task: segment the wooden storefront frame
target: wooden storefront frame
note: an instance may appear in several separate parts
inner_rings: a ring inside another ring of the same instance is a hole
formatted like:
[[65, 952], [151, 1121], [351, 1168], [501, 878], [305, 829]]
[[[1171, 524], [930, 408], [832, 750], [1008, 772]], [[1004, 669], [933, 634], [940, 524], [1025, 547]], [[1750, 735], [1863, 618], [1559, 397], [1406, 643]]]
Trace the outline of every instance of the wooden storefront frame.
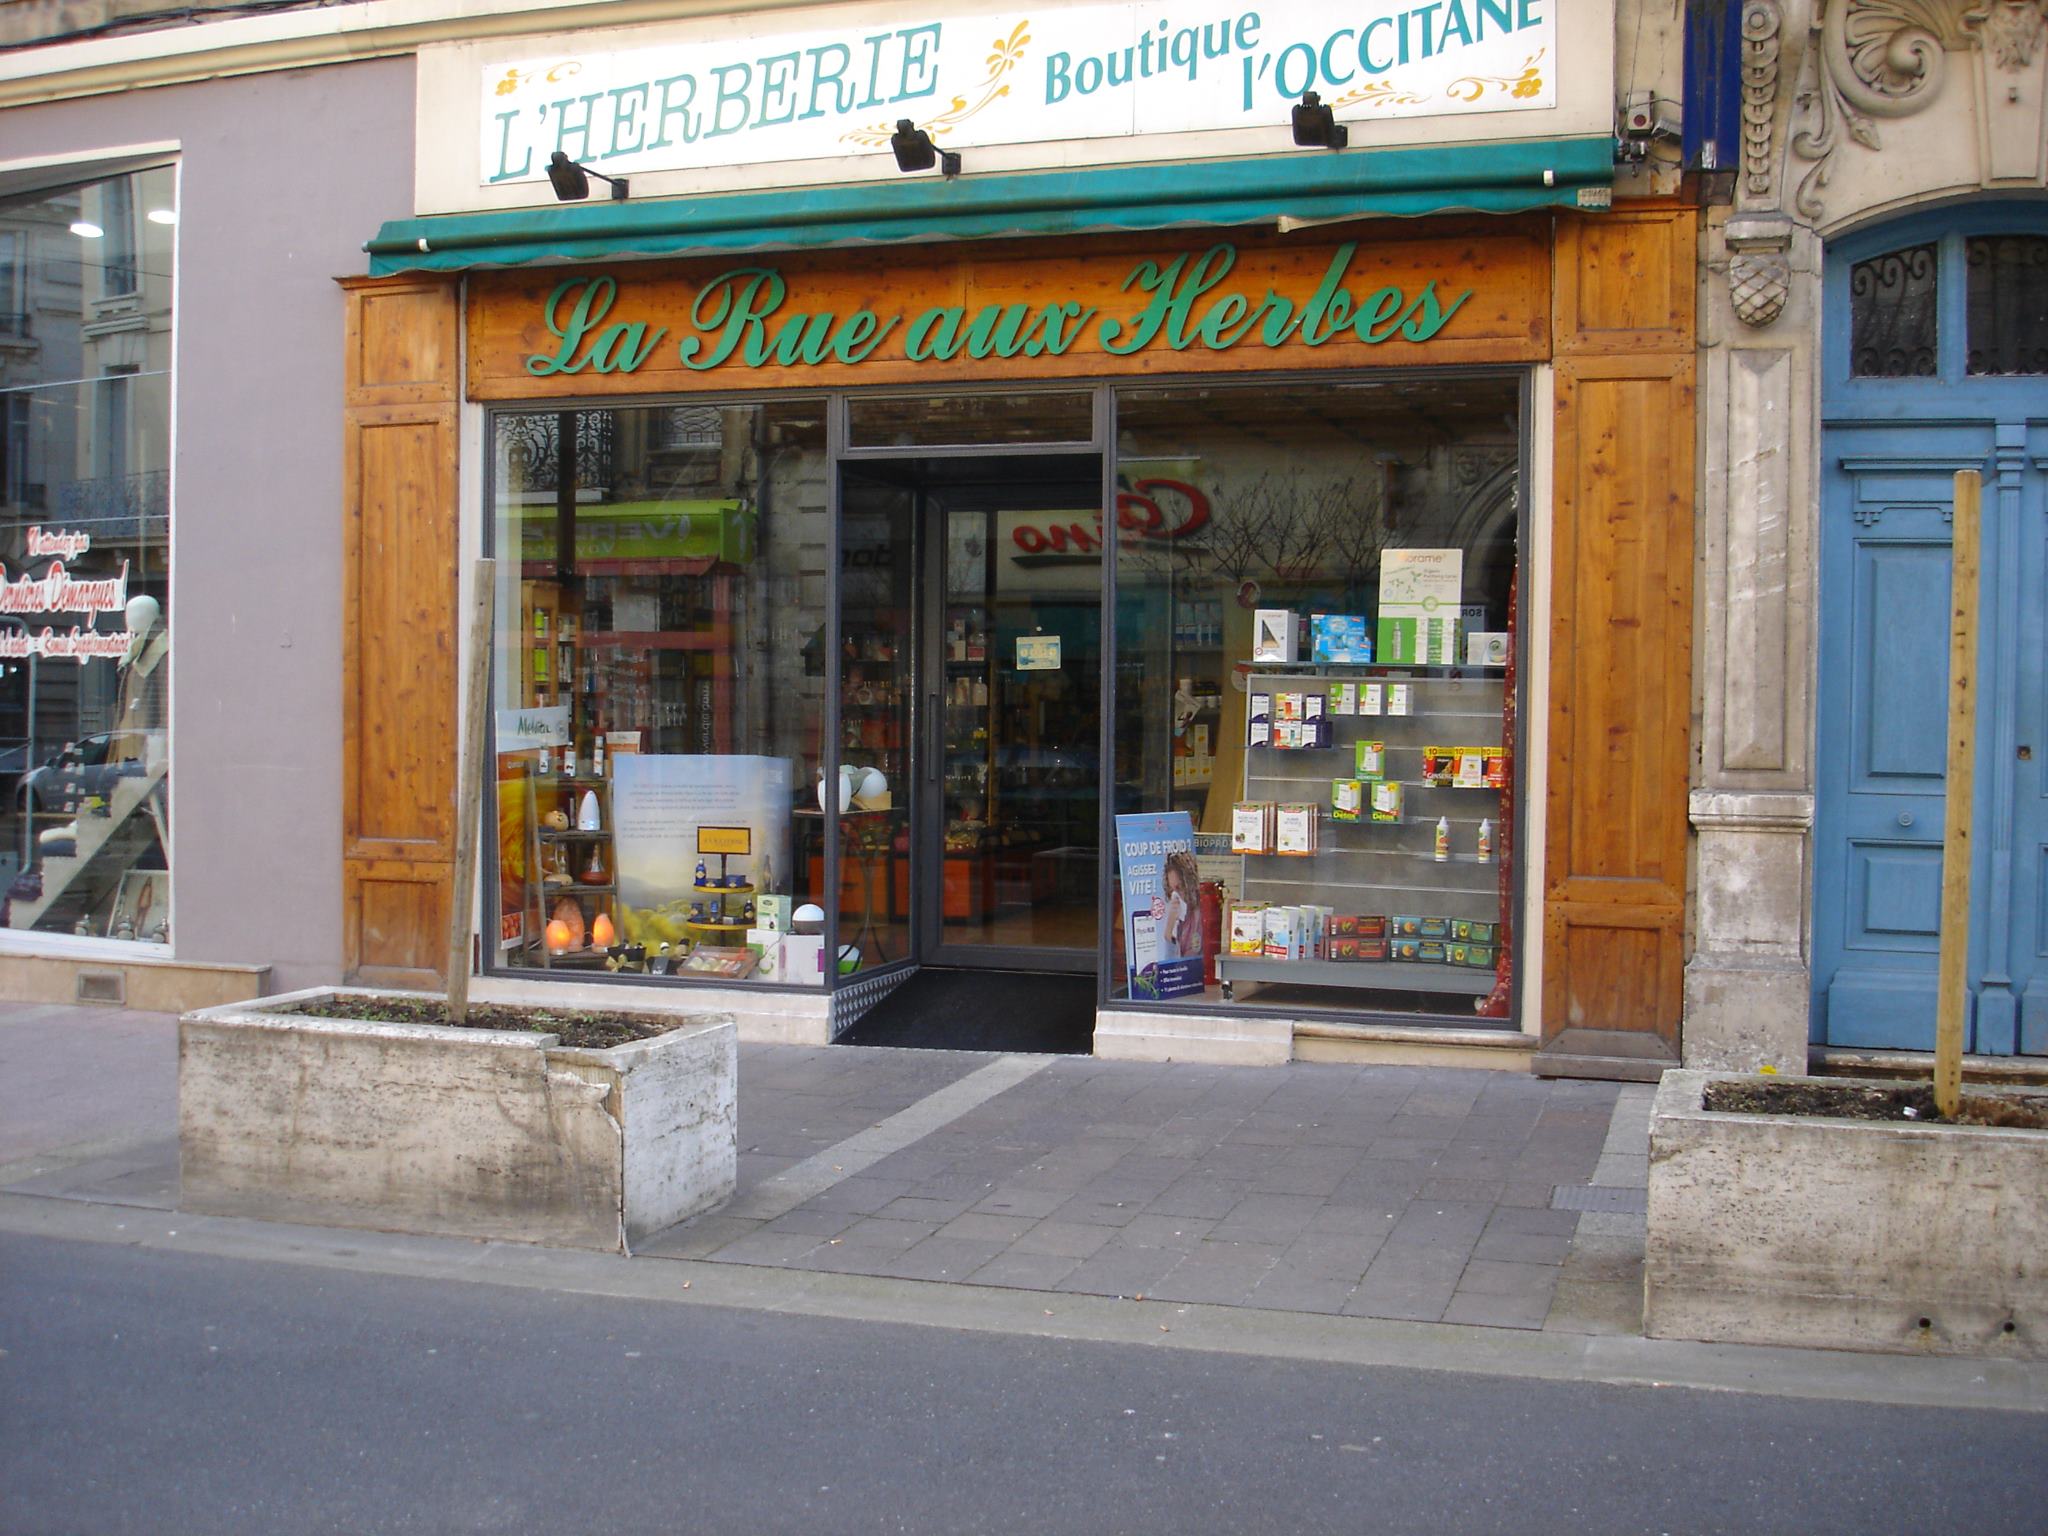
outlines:
[[[1495, 303], [1483, 338], [1463, 342], [1449, 326], [1435, 341], [1112, 356], [1099, 351], [940, 363], [774, 363], [735, 374], [724, 370], [513, 375], [502, 359], [534, 357], [558, 341], [537, 321], [535, 305], [567, 277], [619, 272], [680, 288], [737, 265], [728, 259], [538, 269], [472, 276], [463, 332], [469, 343], [464, 392], [479, 404], [918, 385], [939, 393], [966, 382], [1039, 384], [1254, 375], [1322, 368], [1366, 374], [1394, 365], [1552, 364], [1555, 372], [1546, 800], [1544, 822], [1543, 932], [1522, 941], [1543, 946], [1541, 1018], [1546, 1047], [1560, 1055], [1675, 1058], [1684, 968], [1688, 777], [1691, 752], [1694, 260], [1698, 210], [1673, 201], [1601, 214], [1434, 221], [1410, 228], [1354, 226], [1369, 263], [1377, 241], [1402, 253], [1390, 282], [1424, 272], [1440, 250], [1478, 263], [1541, 230], [1540, 277], [1523, 316]], [[351, 282], [350, 433], [410, 425], [446, 449], [447, 485], [430, 476], [418, 486], [417, 531], [446, 551], [447, 571], [422, 578], [447, 592], [441, 631], [421, 660], [418, 688], [382, 700], [418, 713], [377, 719], [361, 684], [356, 562], [369, 557], [356, 457], [351, 457], [347, 867], [350, 968], [362, 974], [431, 966], [429, 939], [415, 953], [369, 924], [376, 890], [418, 886], [421, 918], [445, 912], [452, 822], [390, 846], [377, 836], [365, 755], [380, 728], [424, 740], [444, 708], [453, 721], [455, 284], [402, 278]], [[1047, 242], [997, 242], [748, 258], [836, 286], [806, 311], [878, 305], [896, 281], [967, 306], [1045, 302]], [[1328, 253], [1341, 245], [1232, 230], [1095, 239], [1075, 259], [1123, 263], [1234, 244], [1246, 273], [1263, 277], [1292, 252]], [[437, 340], [380, 377], [356, 344], [356, 317], [381, 294], [428, 303]], [[435, 763], [417, 771], [454, 794], [452, 729]], [[661, 328], [673, 298], [606, 319]], [[1621, 414], [1651, 413], [1662, 431], [1617, 431]], [[1042, 264], [1004, 274], [1006, 258]], [[415, 782], [408, 765], [391, 782]]]

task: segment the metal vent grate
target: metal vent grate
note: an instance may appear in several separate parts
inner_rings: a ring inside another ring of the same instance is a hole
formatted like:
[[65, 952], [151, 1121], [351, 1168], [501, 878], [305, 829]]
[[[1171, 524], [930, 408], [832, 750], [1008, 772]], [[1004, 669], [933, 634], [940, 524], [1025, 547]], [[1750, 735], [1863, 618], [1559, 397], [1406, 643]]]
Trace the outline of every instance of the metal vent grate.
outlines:
[[75, 1001], [86, 1004], [125, 1005], [125, 973], [117, 969], [87, 969], [81, 968], [75, 976]]

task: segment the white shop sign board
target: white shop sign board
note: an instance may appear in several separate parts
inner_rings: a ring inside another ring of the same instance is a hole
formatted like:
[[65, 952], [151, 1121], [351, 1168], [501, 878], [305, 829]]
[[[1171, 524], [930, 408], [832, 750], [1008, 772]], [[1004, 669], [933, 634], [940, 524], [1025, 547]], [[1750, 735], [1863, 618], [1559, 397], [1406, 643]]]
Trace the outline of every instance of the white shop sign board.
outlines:
[[1037, 164], [1064, 163], [1085, 142], [1169, 137], [1160, 152], [1111, 158], [1172, 158], [1171, 137], [1246, 129], [1279, 130], [1270, 149], [1284, 148], [1290, 111], [1304, 90], [1317, 90], [1341, 121], [1361, 126], [1411, 119], [1473, 119], [1473, 127], [1406, 138], [1451, 140], [1498, 136], [1480, 122], [1504, 113], [1543, 119], [1570, 98], [1572, 122], [1533, 122], [1519, 133], [1585, 132], [1579, 97], [1597, 105], [1610, 88], [1611, 3], [1562, 19], [1562, 0], [1366, 0], [1336, 8], [1321, 0], [1282, 0], [1210, 9], [1156, 1], [1145, 4], [1052, 4], [1017, 10], [941, 4], [826, 6], [699, 18], [628, 30], [463, 46], [467, 80], [459, 86], [434, 50], [422, 51], [420, 136], [452, 126], [441, 96], [458, 87], [470, 102], [478, 188], [541, 184], [552, 151], [615, 176], [880, 157], [894, 175], [887, 139], [897, 119], [909, 118], [945, 149], [1060, 143], [1069, 153], [1039, 153]]

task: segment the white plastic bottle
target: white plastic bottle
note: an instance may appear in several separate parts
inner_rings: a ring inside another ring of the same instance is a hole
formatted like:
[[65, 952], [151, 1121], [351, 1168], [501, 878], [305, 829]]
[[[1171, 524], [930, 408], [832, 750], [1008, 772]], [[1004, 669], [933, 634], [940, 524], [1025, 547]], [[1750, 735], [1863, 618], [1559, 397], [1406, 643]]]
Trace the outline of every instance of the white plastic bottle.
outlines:
[[1490, 819], [1482, 819], [1477, 834], [1477, 855], [1481, 862], [1490, 862], [1492, 856], [1493, 832]]
[[1434, 859], [1439, 862], [1448, 861], [1450, 854], [1450, 835], [1447, 817], [1440, 817], [1435, 829], [1434, 848]]

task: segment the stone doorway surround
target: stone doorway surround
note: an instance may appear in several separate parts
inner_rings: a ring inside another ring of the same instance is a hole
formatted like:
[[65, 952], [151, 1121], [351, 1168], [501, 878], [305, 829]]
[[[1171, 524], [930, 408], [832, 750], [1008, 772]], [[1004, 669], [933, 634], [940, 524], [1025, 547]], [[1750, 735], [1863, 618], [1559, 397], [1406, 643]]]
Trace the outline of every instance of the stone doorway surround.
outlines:
[[1713, 209], [1701, 239], [1698, 695], [1700, 749], [1688, 805], [1695, 838], [1692, 948], [1686, 971], [1683, 1053], [1687, 1068], [1804, 1071], [1808, 1056], [1820, 478], [1820, 328], [1823, 243], [1840, 232], [1929, 202], [2048, 188], [2048, 0], [1734, 0], [1741, 23], [1741, 132], [1733, 207]]

